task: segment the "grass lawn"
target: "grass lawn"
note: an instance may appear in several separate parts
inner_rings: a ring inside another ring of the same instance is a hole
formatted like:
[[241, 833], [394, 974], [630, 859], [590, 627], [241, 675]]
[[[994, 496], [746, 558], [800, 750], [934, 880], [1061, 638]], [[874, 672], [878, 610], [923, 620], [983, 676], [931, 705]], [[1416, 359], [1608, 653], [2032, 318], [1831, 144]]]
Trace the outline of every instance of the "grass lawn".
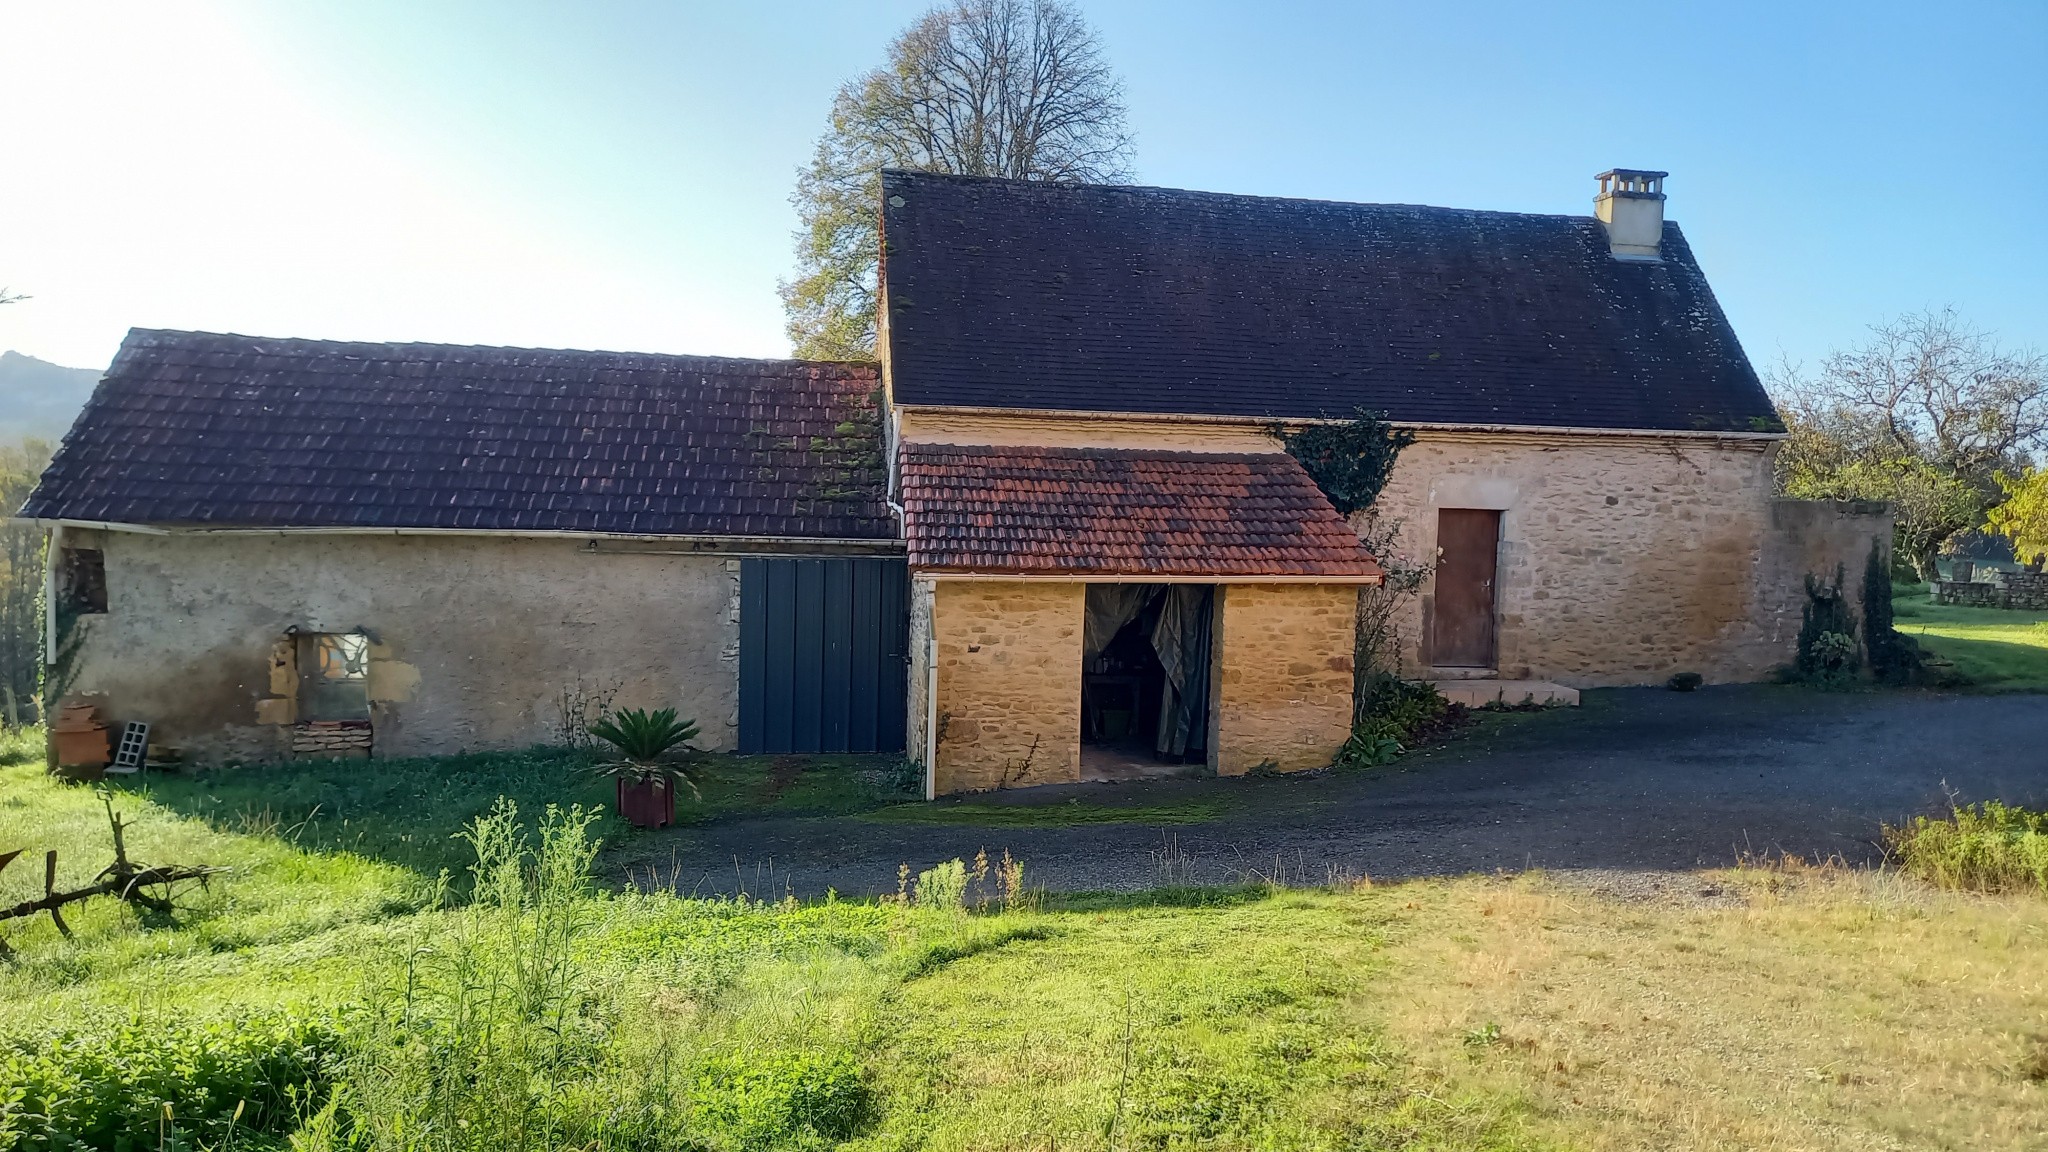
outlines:
[[[194, 774], [152, 773], [117, 789], [225, 830], [263, 834], [315, 851], [349, 853], [396, 864], [429, 877], [444, 869], [459, 875], [468, 862], [468, 851], [452, 834], [504, 795], [532, 814], [551, 804], [614, 807], [613, 783], [591, 771], [589, 758], [564, 750], [541, 748], [522, 752], [376, 761], [374, 768], [349, 760], [210, 769]], [[899, 758], [880, 756], [757, 756], [713, 755], [693, 770], [703, 795], [697, 800], [685, 792], [676, 805], [679, 824], [701, 823], [741, 814], [841, 815], [904, 802], [921, 794], [921, 776], [903, 771]], [[641, 834], [610, 817], [600, 831], [604, 839], [620, 848]]]
[[1919, 641], [1926, 649], [1951, 662], [1978, 687], [2002, 690], [2048, 691], [2048, 614], [1934, 604], [1928, 599], [1925, 586], [1902, 586], [1893, 601], [1897, 629]]
[[[0, 966], [0, 1036], [30, 1045], [54, 1028], [100, 1029], [139, 1012], [145, 1038], [178, 1021], [269, 1013], [393, 1013], [394, 996], [432, 975], [553, 972], [582, 1006], [545, 1034], [587, 1026], [592, 1052], [513, 1088], [573, 1113], [571, 1125], [523, 1146], [920, 1149], [2039, 1148], [2048, 1113], [2048, 900], [1947, 893], [1895, 875], [1783, 869], [1703, 873], [1672, 898], [1620, 898], [1564, 876], [1480, 877], [1321, 889], [1244, 888], [1045, 898], [977, 911], [895, 904], [707, 901], [633, 892], [599, 894], [516, 923], [434, 906], [428, 871], [453, 866], [461, 812], [420, 813], [406, 834], [263, 815], [254, 791], [195, 791], [118, 797], [138, 860], [233, 866], [168, 924], [146, 925], [111, 901], [74, 908], [69, 941], [41, 920], [0, 925], [18, 956]], [[89, 878], [107, 856], [103, 811], [92, 791], [47, 781], [19, 740], [0, 751], [0, 847], [60, 848], [64, 883]], [[403, 770], [393, 795], [466, 796], [499, 780], [475, 764], [446, 766], [462, 785], [437, 793], [426, 762]], [[513, 1147], [502, 1135], [468, 1141], [462, 1126], [366, 1135], [370, 1147]], [[549, 796], [545, 766], [507, 768], [528, 812]], [[366, 1117], [412, 1081], [349, 1080]], [[479, 1094], [499, 1053], [457, 1061], [461, 1091]], [[0, 906], [40, 891], [18, 865], [0, 876]], [[552, 939], [574, 963], [559, 969], [534, 964]], [[299, 1146], [334, 1148], [311, 1115]], [[250, 1132], [236, 1147], [279, 1146], [283, 1134]], [[0, 1148], [15, 1123], [0, 1081]], [[509, 1106], [461, 1100], [482, 1122]], [[328, 798], [292, 791], [289, 810]]]

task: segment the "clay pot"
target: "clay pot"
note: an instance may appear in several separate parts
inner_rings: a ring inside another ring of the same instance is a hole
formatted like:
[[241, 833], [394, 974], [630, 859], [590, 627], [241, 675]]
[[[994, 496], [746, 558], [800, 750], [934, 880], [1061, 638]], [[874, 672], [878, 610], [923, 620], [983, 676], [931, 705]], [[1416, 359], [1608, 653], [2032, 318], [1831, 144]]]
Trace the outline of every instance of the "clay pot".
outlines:
[[673, 824], [675, 802], [672, 782], [662, 777], [634, 780], [622, 775], [616, 778], [616, 792], [617, 808], [622, 817], [632, 826], [646, 828], [666, 827]]

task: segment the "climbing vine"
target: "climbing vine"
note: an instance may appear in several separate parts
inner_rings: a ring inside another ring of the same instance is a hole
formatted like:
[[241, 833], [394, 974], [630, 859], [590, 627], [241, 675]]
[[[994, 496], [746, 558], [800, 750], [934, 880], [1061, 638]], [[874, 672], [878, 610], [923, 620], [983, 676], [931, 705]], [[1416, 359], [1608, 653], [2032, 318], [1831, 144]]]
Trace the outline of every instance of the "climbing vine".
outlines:
[[1414, 442], [1414, 434], [1387, 422], [1382, 414], [1360, 409], [1353, 419], [1339, 423], [1320, 423], [1292, 430], [1276, 423], [1270, 433], [1283, 444], [1288, 454], [1298, 461], [1341, 515], [1348, 517], [1373, 505], [1390, 476], [1400, 451]]

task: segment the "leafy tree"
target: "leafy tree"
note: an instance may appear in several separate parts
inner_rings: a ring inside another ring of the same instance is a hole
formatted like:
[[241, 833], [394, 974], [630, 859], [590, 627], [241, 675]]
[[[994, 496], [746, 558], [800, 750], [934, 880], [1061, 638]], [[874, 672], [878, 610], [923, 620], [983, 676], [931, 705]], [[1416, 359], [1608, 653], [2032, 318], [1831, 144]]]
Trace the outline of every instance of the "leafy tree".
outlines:
[[[30, 719], [29, 702], [38, 690], [43, 642], [41, 599], [43, 576], [43, 533], [37, 528], [11, 523], [0, 523], [0, 720]], [[50, 457], [52, 447], [45, 441], [29, 439], [0, 448], [0, 505], [4, 505], [4, 515], [11, 516], [24, 503]]]
[[2002, 350], [1991, 337], [1963, 323], [1951, 309], [1906, 316], [1872, 327], [1870, 340], [1855, 348], [1830, 354], [1811, 378], [1792, 365], [1782, 366], [1772, 382], [1791, 434], [1777, 461], [1779, 487], [1788, 495], [1805, 498], [1882, 499], [1894, 504], [1897, 552], [1910, 560], [1921, 579], [1933, 579], [1935, 558], [1951, 535], [1982, 525], [1985, 512], [2001, 498], [1994, 474], [2023, 466], [2048, 440], [2048, 356]]
[[1992, 529], [2012, 540], [2015, 555], [2024, 562], [2048, 552], [2048, 468], [2026, 468], [2017, 475], [2001, 472], [1995, 475], [2005, 499], [1988, 512], [1988, 523]]
[[798, 273], [780, 288], [796, 356], [823, 359], [871, 358], [875, 341], [881, 168], [889, 167], [956, 174], [1080, 183], [1116, 183], [1128, 179], [1131, 148], [1120, 84], [1105, 62], [1093, 31], [1066, 0], [954, 0], [923, 15], [890, 44], [887, 64], [844, 85], [835, 96], [829, 125], [792, 198], [803, 224], [797, 235]]

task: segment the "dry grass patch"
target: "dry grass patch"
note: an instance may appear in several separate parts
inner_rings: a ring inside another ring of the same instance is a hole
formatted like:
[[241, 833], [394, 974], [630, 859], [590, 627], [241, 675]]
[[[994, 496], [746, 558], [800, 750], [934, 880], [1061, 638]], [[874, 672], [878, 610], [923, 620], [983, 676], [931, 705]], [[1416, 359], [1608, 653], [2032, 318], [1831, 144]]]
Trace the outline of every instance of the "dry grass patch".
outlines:
[[1697, 881], [1717, 899], [1689, 899], [1680, 883], [1671, 896], [1625, 899], [1563, 877], [1465, 881], [1449, 886], [1432, 911], [1442, 931], [1420, 931], [1391, 959], [1390, 1035], [1429, 1070], [1459, 1090], [1521, 1097], [1534, 1107], [1531, 1128], [1572, 1146], [1599, 1149], [2041, 1148], [2048, 1133], [2048, 903], [1933, 891], [1902, 876], [1796, 868], [1705, 873]]

